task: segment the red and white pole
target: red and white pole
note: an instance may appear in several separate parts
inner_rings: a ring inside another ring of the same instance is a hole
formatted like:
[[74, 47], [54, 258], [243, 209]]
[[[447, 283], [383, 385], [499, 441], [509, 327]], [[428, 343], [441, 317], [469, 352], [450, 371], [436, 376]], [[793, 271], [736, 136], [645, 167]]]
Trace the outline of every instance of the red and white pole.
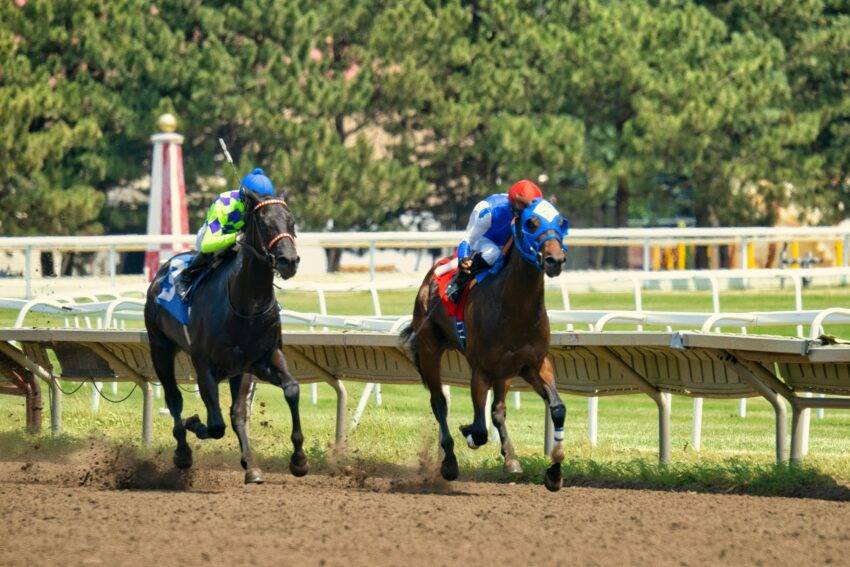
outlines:
[[[151, 137], [153, 144], [153, 154], [147, 230], [148, 235], [185, 235], [189, 233], [187, 204], [186, 200], [182, 153], [183, 136], [176, 133], [176, 118], [171, 114], [164, 114], [156, 121], [159, 132]], [[148, 281], [152, 280], [163, 260], [184, 247], [175, 244], [149, 245], [145, 258], [145, 274]]]

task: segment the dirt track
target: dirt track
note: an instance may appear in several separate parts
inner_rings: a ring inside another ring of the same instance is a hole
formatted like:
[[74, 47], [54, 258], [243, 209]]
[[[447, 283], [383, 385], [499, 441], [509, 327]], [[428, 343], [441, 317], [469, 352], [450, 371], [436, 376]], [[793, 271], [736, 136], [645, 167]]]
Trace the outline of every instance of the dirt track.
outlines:
[[268, 473], [265, 485], [243, 487], [241, 472], [204, 469], [201, 465], [191, 477], [179, 477], [165, 467], [156, 468], [144, 462], [131, 462], [118, 471], [105, 468], [97, 461], [85, 463], [0, 462], [0, 565], [83, 564], [185, 565], [204, 564], [314, 565], [507, 563], [526, 564], [664, 564], [689, 565], [720, 562], [730, 564], [847, 564], [850, 560], [850, 502], [611, 489], [568, 488], [551, 495], [542, 486], [456, 482], [449, 485], [410, 475], [409, 480], [317, 475], [298, 479], [283, 473]]

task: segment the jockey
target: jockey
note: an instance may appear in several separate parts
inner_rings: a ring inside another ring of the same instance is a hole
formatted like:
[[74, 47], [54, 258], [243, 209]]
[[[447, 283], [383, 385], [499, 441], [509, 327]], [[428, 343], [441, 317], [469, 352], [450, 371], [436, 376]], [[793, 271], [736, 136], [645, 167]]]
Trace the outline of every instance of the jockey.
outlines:
[[264, 173], [261, 168], [256, 168], [243, 178], [238, 191], [227, 191], [220, 194], [210, 206], [203, 225], [197, 234], [196, 245], [197, 252], [191, 262], [180, 274], [175, 283], [175, 292], [185, 301], [188, 297], [194, 276], [208, 266], [214, 258], [230, 249], [235, 245], [245, 223], [245, 188], [260, 196], [274, 196], [275, 192], [272, 182]]
[[459, 269], [446, 289], [447, 295], [454, 303], [458, 303], [467, 284], [475, 275], [491, 268], [503, 256], [503, 250], [512, 235], [511, 227], [514, 216], [522, 211], [536, 198], [542, 198], [542, 192], [536, 184], [528, 180], [521, 180], [511, 186], [507, 195], [503, 193], [491, 195], [477, 204], [472, 211], [466, 231], [466, 237], [459, 245], [457, 251]]

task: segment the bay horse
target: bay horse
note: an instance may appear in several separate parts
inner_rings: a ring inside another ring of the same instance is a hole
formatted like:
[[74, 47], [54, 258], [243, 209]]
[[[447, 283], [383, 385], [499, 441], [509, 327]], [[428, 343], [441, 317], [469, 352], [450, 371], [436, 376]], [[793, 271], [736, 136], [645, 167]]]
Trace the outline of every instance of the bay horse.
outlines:
[[[253, 376], [282, 388], [293, 419], [291, 438], [294, 448], [289, 468], [295, 476], [304, 476], [308, 471], [299, 414], [300, 387], [290, 373], [282, 351], [281, 326], [273, 282], [274, 271], [287, 280], [295, 274], [300, 260], [296, 252], [294, 218], [282, 198], [263, 198], [245, 189], [246, 215], [242, 239], [238, 251], [200, 282], [193, 291], [191, 317], [185, 327], [155, 301], [161, 290], [160, 282], [172, 259], [161, 267], [148, 290], [144, 313], [154, 368], [165, 392], [165, 400], [173, 420], [173, 435], [177, 443], [173, 461], [178, 468], [186, 469], [192, 466], [192, 452], [186, 440], [186, 430], [192, 431], [199, 439], [223, 437], [226, 428], [219, 404], [219, 382], [228, 379], [232, 400], [230, 414], [231, 424], [239, 440], [246, 483], [261, 483], [263, 479], [260, 469], [255, 465], [247, 433], [248, 416], [253, 395]], [[206, 408], [207, 420], [204, 424], [197, 415], [182, 420], [182, 396], [175, 379], [174, 364], [178, 348], [188, 354], [194, 367], [201, 397]]]
[[443, 305], [432, 268], [426, 276], [416, 296], [411, 325], [402, 332], [402, 341], [408, 344], [424, 384], [430, 392], [431, 407], [439, 426], [440, 444], [444, 454], [440, 473], [446, 480], [455, 480], [459, 474], [453, 440], [447, 424], [447, 401], [442, 392], [441, 357], [446, 349], [457, 349], [464, 355], [471, 368], [471, 393], [474, 410], [474, 422], [459, 429], [471, 448], [476, 449], [486, 443], [488, 435], [484, 413], [488, 390], [493, 388], [492, 422], [499, 432], [505, 471], [513, 473], [522, 471], [506, 428], [506, 397], [513, 376], [521, 376], [546, 402], [555, 427], [555, 444], [551, 454], [552, 464], [547, 469], [544, 480], [548, 490], [557, 491], [562, 486], [561, 463], [564, 459], [563, 428], [566, 411], [555, 386], [553, 367], [547, 356], [550, 337], [550, 327], [544, 301], [544, 273], [550, 277], [560, 275], [565, 258], [564, 237], [568, 229], [567, 222], [548, 201], [537, 199], [513, 219], [513, 239], [504, 269], [470, 289], [464, 311], [467, 339], [465, 349], [457, 337], [454, 324]]

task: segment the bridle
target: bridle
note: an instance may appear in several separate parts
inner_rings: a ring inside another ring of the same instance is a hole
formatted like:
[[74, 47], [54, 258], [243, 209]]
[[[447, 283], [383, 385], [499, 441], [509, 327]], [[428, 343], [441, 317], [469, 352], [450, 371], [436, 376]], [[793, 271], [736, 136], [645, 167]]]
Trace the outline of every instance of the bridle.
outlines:
[[[258, 250], [248, 241], [242, 243], [256, 255], [270, 264], [274, 270], [278, 259], [270, 252], [281, 240], [288, 239], [295, 245], [295, 238], [290, 232], [283, 232], [276, 235], [266, 244], [262, 244], [262, 250]], [[278, 205], [283, 206], [288, 212], [289, 208], [284, 199], [270, 199], [258, 202], [250, 212], [250, 230], [252, 234], [252, 238], [246, 240], [254, 240], [253, 236], [261, 237], [255, 218], [255, 214], [259, 209], [271, 205]]]

